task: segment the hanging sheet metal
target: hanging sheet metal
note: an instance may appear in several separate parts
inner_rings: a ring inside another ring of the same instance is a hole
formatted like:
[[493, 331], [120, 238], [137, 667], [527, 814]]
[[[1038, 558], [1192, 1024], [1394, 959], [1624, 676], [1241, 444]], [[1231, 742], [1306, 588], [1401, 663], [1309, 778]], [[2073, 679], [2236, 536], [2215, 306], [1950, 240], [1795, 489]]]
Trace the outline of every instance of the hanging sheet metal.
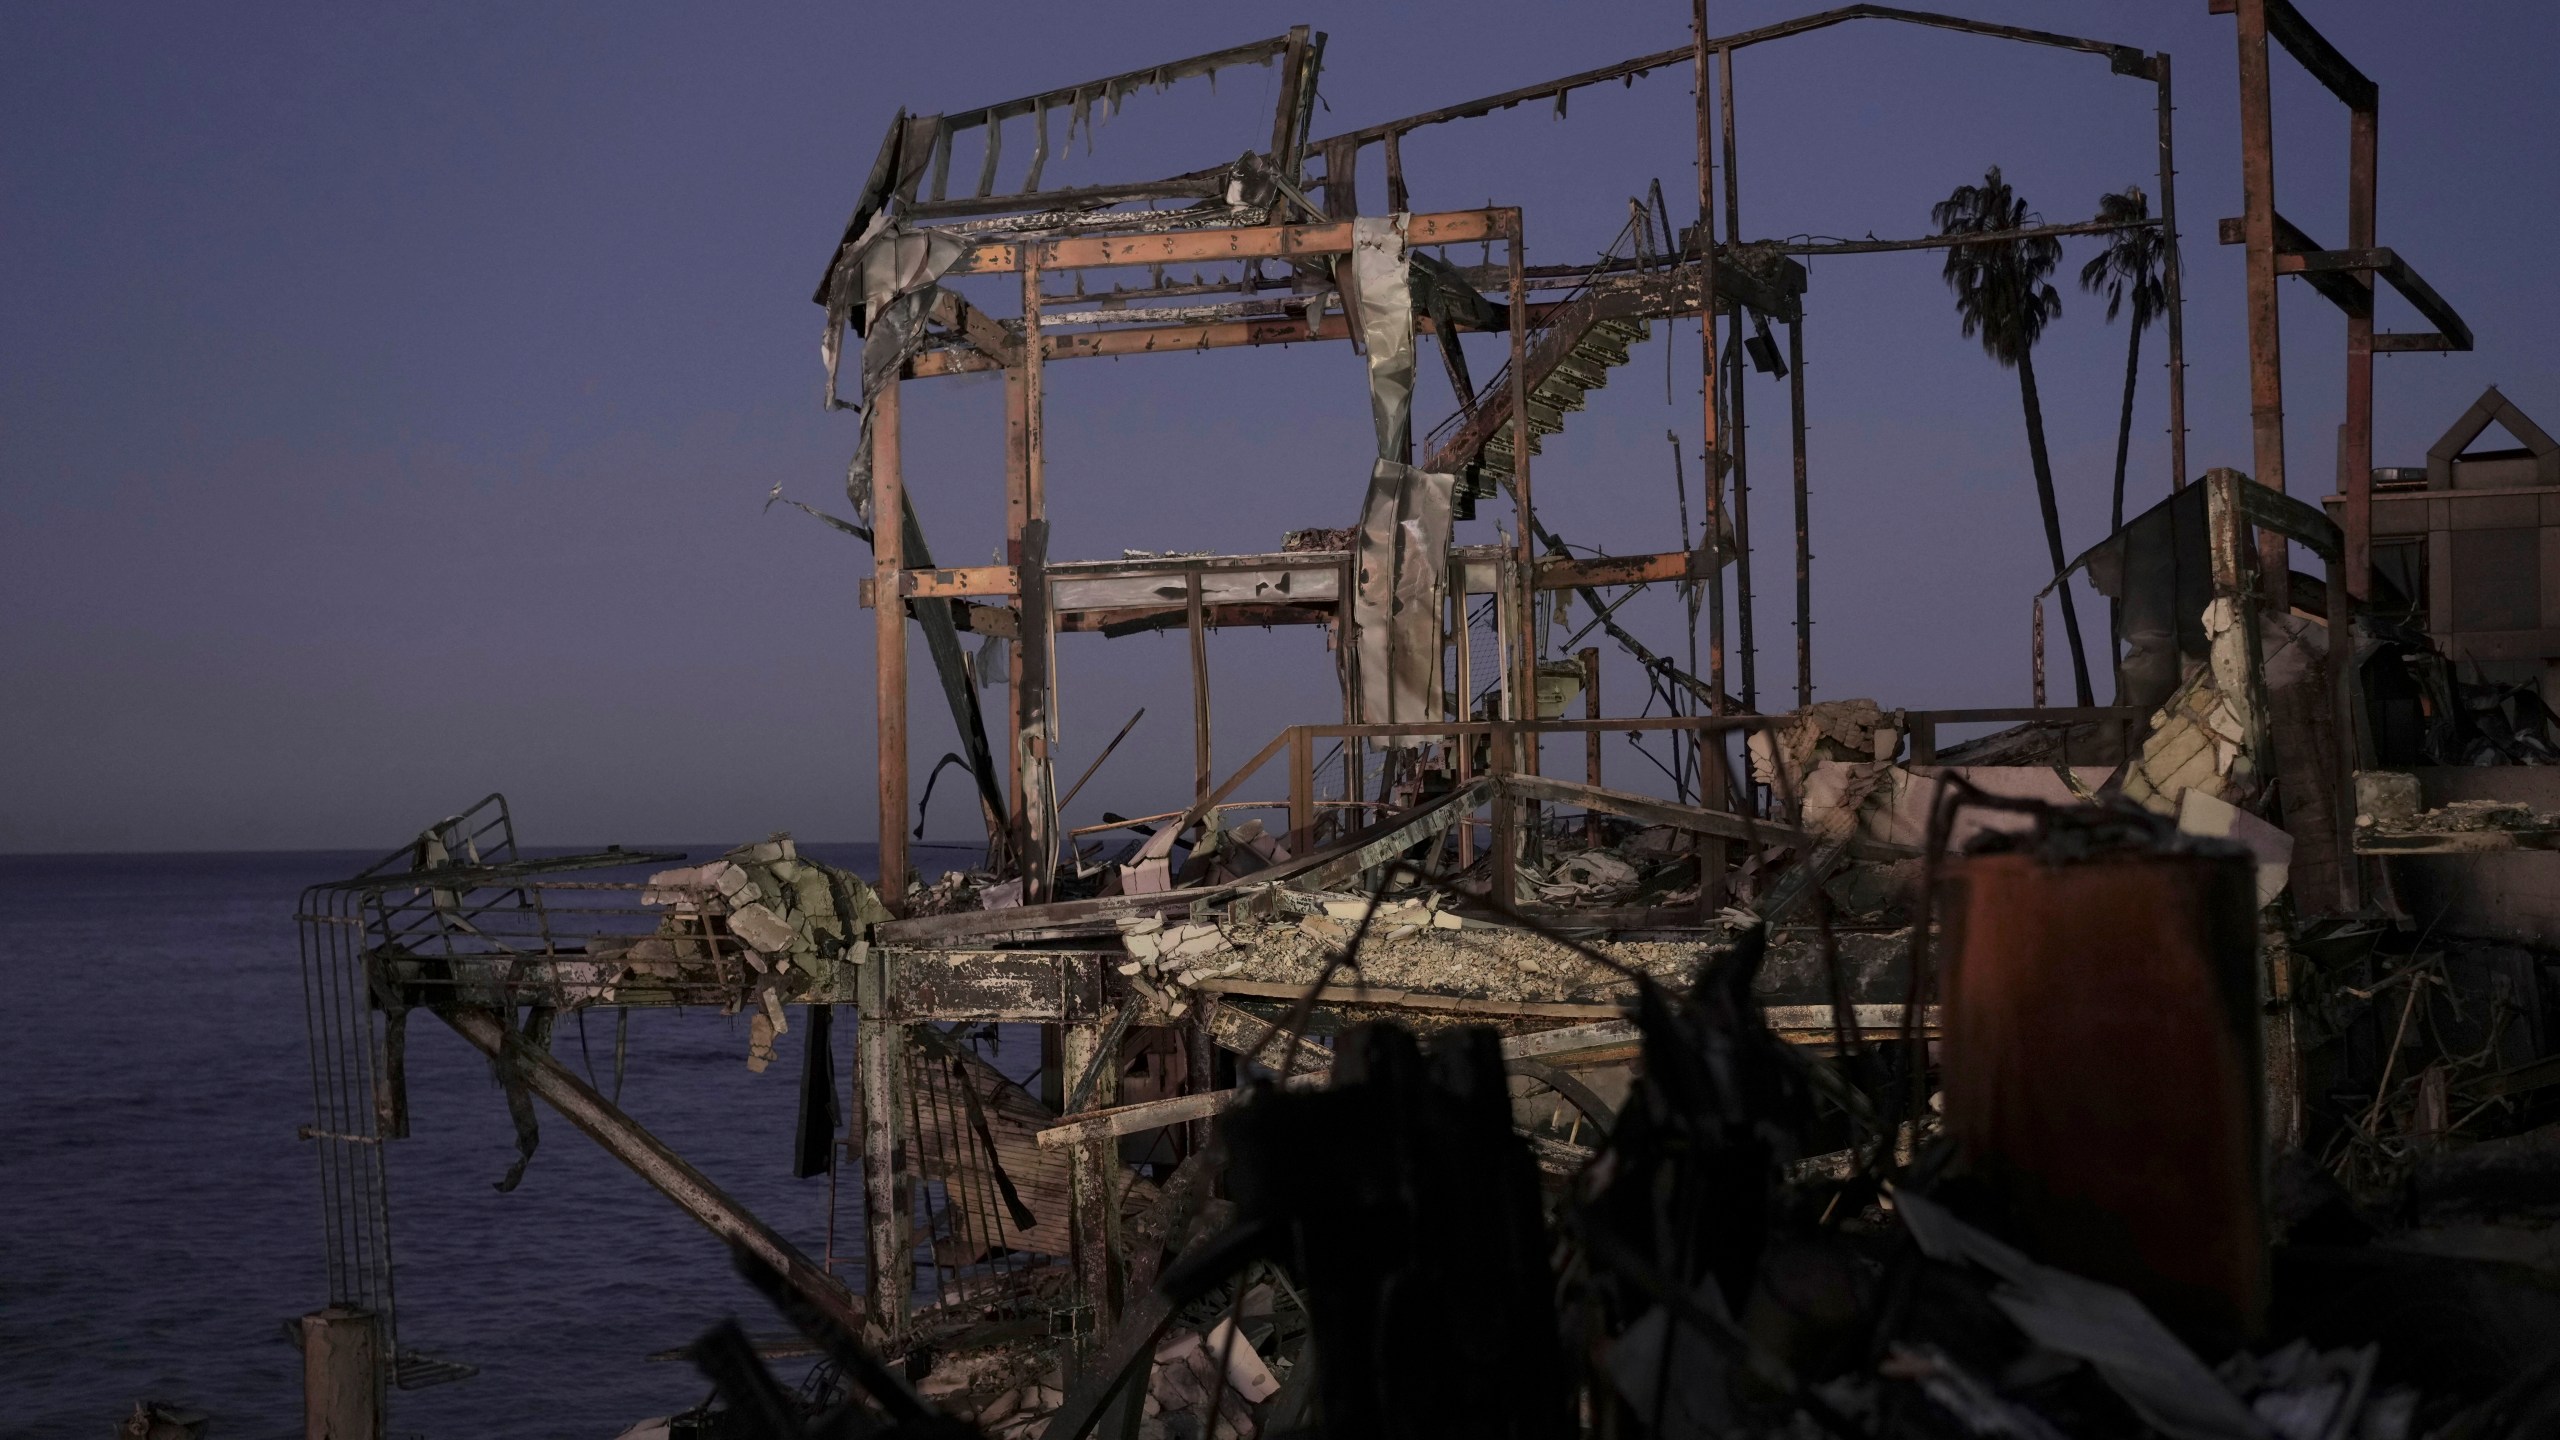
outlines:
[[1414, 311], [1403, 216], [1354, 217], [1350, 284], [1366, 352], [1378, 452], [1356, 536], [1353, 611], [1357, 662], [1356, 709], [1364, 724], [1435, 719], [1441, 714], [1441, 614], [1456, 477], [1419, 470], [1400, 459], [1409, 429], [1415, 368]]

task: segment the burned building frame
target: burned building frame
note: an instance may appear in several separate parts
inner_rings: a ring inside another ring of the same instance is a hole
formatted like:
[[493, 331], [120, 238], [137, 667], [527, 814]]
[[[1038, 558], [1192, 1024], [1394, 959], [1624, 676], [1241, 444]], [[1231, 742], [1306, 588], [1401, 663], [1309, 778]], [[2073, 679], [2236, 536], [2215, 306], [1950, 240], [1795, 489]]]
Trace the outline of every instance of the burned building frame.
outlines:
[[[1153, 1276], [1124, 1227], [1161, 1240], [1188, 1162], [1255, 1069], [1323, 1071], [1332, 1054], [1308, 1039], [1370, 1016], [1499, 1026], [1506, 1065], [1587, 1115], [1575, 1066], [1624, 1066], [1634, 1045], [1625, 995], [1540, 960], [1559, 927], [1636, 968], [1674, 973], [1725, 935], [1733, 906], [1782, 928], [1761, 999], [1779, 1035], [1810, 1050], [1931, 1038], [1938, 1018], [1905, 1005], [1893, 926], [1820, 946], [1780, 925], [1845, 867], [1912, 860], [1944, 780], [2063, 802], [2105, 785], [2224, 833], [2281, 835], [2294, 875], [2285, 915], [2314, 918], [2389, 903], [2382, 844], [2355, 825], [2366, 752], [2351, 616], [2369, 571], [2372, 354], [2470, 347], [2468, 328], [2375, 233], [2375, 89], [2284, 0], [2215, 0], [2238, 16], [2245, 213], [2221, 237], [2246, 247], [2255, 474], [2189, 474], [2170, 57], [2107, 42], [1866, 3], [1716, 37], [1697, 3], [1690, 44], [1326, 137], [1310, 136], [1326, 38], [1309, 29], [963, 112], [896, 116], [812, 297], [827, 312], [829, 403], [861, 409], [849, 496], [874, 563], [860, 590], [876, 630], [877, 892], [773, 842], [642, 881], [590, 878], [655, 857], [520, 858], [496, 797], [303, 906], [334, 1312], [380, 1316], [365, 1362], [401, 1384], [445, 1376], [395, 1335], [382, 1145], [405, 1131], [404, 1018], [425, 1008], [497, 1062], [518, 1104], [541, 1097], [718, 1234], [759, 1254], [806, 1300], [889, 1349], [954, 1345], [987, 1326], [1081, 1353], [1116, 1332]], [[2173, 659], [2158, 691], [2087, 708], [2043, 706], [2040, 598], [2035, 706], [1924, 711], [1814, 704], [1801, 258], [2106, 233], [2131, 223], [2164, 232], [2171, 502], [2074, 564], [2122, 591], [2186, 567]], [[2084, 55], [2156, 91], [2159, 214], [1900, 240], [1746, 241], [1732, 65], [1737, 51], [1866, 20]], [[1045, 369], [1085, 357], [1212, 365], [1217, 349], [1316, 343], [1365, 354], [1379, 449], [1359, 523], [1266, 553], [1075, 560], [1050, 554]], [[779, 1028], [785, 1005], [857, 1012], [852, 1123], [839, 1123], [833, 1063], [803, 1086], [804, 1174], [859, 1162], [857, 1246], [806, 1256], [546, 1053], [549, 1015], [590, 1005], [710, 1005]], [[1698, 220], [1677, 228], [1659, 190], [1598, 259], [1533, 265], [1521, 208], [1414, 209], [1406, 136], [1659, 71], [1694, 81]], [[1575, 556], [1539, 515], [1532, 475], [1540, 445], [1654, 321], [1700, 322], [1705, 513], [1693, 544], [1652, 554]], [[1061, 820], [1056, 636], [1181, 630], [1188, 642], [1194, 771], [1185, 809], [1070, 833]], [[1267, 149], [1171, 178], [1042, 189], [1051, 150], [1152, 89], [1261, 65], [1278, 79]], [[903, 386], [989, 371], [1001, 376], [1005, 503], [998, 564], [940, 565], [910, 499]], [[1222, 776], [1213, 762], [1206, 654], [1221, 627], [1321, 626], [1330, 638], [1344, 719], [1286, 727]], [[2275, 279], [2298, 274], [2348, 313], [2343, 524], [2285, 494]], [[1746, 362], [1788, 374], [1794, 708], [1764, 712], [1755, 661], [1750, 470], [1737, 377]], [[2266, 62], [2272, 37], [2350, 106], [2349, 248], [2322, 251], [2274, 211]], [[909, 847], [913, 632], [919, 631], [985, 825], [992, 884], [952, 897], [920, 883]], [[1554, 593], [1575, 594], [1631, 660], [1685, 703], [1671, 715], [1602, 715], [1596, 655], [1543, 656], [1532, 617]], [[2261, 954], [2269, 1143], [2299, 1140], [2304, 1124], [2281, 921]], [[1608, 619], [1610, 592], [1679, 585], [1705, 610], [1707, 661], [1683, 667]], [[1668, 802], [1604, 786], [1598, 737], [1618, 732], [1683, 738], [1697, 779]], [[1638, 833], [1673, 862], [1651, 888], [1559, 881], [1565, 861]], [[995, 1071], [958, 1027], [1041, 1026], [1045, 1074], [1035, 1092]], [[1459, 411], [1417, 434], [1412, 378], [1426, 348], [1445, 366]], [[2323, 616], [2296, 615], [2288, 543], [2325, 561]], [[1450, 519], [1506, 499], [1508, 543], [1454, 545]], [[2375, 333], [2375, 280], [2411, 299], [2434, 332]], [[1079, 842], [1103, 828], [1146, 840], [1122, 864], [1093, 864]], [[1582, 779], [1543, 775], [1543, 740], [1586, 740]], [[1502, 335], [1505, 363], [1478, 384], [1459, 336]], [[1001, 653], [1007, 713], [984, 715], [978, 665]], [[1367, 156], [1383, 172], [1387, 214], [1362, 214], [1355, 190]], [[2006, 739], [1940, 747], [1940, 726], [2014, 725]], [[1377, 944], [1348, 979], [1331, 962], [1353, 934]], [[1244, 801], [1244, 785], [1278, 768], [1286, 801]], [[1579, 686], [1584, 714], [1541, 703], [1546, 684]], [[1539, 1154], [1565, 1167], [1586, 1150], [1547, 1136]], [[1166, 1137], [1134, 1166], [1123, 1142]], [[1495, 681], [1472, 683], [1487, 642]]]

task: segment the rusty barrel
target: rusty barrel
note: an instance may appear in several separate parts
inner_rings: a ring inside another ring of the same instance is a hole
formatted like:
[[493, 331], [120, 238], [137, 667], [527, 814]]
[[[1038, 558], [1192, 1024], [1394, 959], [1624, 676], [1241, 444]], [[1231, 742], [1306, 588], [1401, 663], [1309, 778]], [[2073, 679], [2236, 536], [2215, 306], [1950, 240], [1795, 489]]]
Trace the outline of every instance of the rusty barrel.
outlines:
[[1955, 861], [1945, 940], [1943, 1085], [1946, 1123], [1974, 1174], [2015, 1224], [2015, 1236], [2045, 1262], [2129, 1289], [2198, 1342], [2236, 1342], [2255, 1332], [2265, 1310], [2266, 1278], [2253, 869], [2243, 853], [2214, 846], [2163, 846], [2063, 855], [2035, 846]]

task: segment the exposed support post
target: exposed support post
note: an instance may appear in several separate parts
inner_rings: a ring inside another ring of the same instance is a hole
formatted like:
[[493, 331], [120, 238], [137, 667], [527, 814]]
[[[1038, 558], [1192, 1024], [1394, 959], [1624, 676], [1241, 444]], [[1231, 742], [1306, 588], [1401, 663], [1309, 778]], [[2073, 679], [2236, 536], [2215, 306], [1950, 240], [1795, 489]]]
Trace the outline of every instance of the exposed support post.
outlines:
[[[546, 1051], [528, 1042], [492, 1010], [456, 1008], [434, 1012], [463, 1038], [707, 1228], [728, 1242], [743, 1245], [780, 1271], [797, 1293], [858, 1333], [864, 1312], [823, 1267], [800, 1252]], [[876, 953], [866, 970], [878, 968]]]
[[[1449, 566], [1449, 592], [1453, 608], [1454, 668], [1455, 682], [1452, 691], [1452, 717], [1461, 724], [1473, 719], [1474, 690], [1472, 676], [1472, 630], [1466, 561], [1452, 560]], [[1464, 735], [1452, 736], [1457, 782], [1462, 786], [1473, 777], [1473, 737]], [[1461, 870], [1472, 865], [1475, 857], [1475, 832], [1473, 819], [1462, 818], [1457, 828], [1457, 857]]]
[[[1727, 430], [1732, 458], [1734, 560], [1740, 699], [1744, 710], [1757, 710], [1754, 599], [1751, 571], [1752, 546], [1748, 513], [1746, 390], [1748, 369], [1741, 356], [1742, 314], [1738, 306], [1726, 349], [1731, 371], [1730, 420]], [[1718, 51], [1718, 101], [1724, 172], [1725, 232], [1728, 241], [1739, 246], [1737, 146], [1731, 48]]]
[[894, 1344], [904, 1339], [913, 1274], [912, 1203], [901, 1114], [906, 1104], [902, 1031], [889, 1000], [895, 986], [887, 951], [875, 948], [856, 973], [857, 1027], [857, 1094], [865, 1204], [866, 1306], [881, 1334]]
[[[1519, 620], [1516, 632], [1517, 693], [1529, 719], [1535, 719], [1538, 646], [1535, 619], [1536, 525], [1531, 478], [1531, 453], [1535, 437], [1528, 404], [1528, 313], [1522, 216], [1514, 210], [1508, 254], [1510, 376], [1515, 498], [1518, 510]], [[1531, 733], [1517, 762], [1518, 768], [1531, 775], [1538, 772], [1537, 741]]]
[[1212, 772], [1210, 709], [1205, 641], [1203, 579], [1196, 569], [1187, 574], [1186, 618], [1188, 635], [1195, 757], [1195, 804], [1205, 804], [1214, 782]]
[[892, 914], [904, 914], [910, 874], [907, 826], [909, 785], [907, 611], [900, 597], [904, 558], [904, 501], [900, 433], [900, 381], [893, 375], [872, 398], [874, 517], [873, 532], [877, 698], [879, 896]]
[[[1005, 401], [1006, 559], [1018, 572], [1022, 562], [1024, 529], [1029, 517], [1027, 465], [1027, 394], [1030, 360], [1026, 357], [1004, 371]], [[1018, 742], [1007, 744], [1009, 831], [1020, 871], [1027, 876], [1030, 866], [1029, 857], [1018, 844], [1026, 832], [1022, 749]], [[1029, 637], [1017, 624], [1014, 642], [1008, 650], [1007, 694], [1019, 717]], [[1020, 597], [1016, 596], [1017, 620], [1021, 612]]]
[[1726, 337], [1725, 354], [1729, 408], [1726, 429], [1732, 485], [1732, 523], [1734, 535], [1735, 617], [1741, 709], [1747, 711], [1757, 710], [1756, 673], [1752, 594], [1749, 566], [1751, 547], [1748, 512], [1747, 441], [1744, 395], [1749, 365], [1743, 351], [1741, 313], [1738, 307], [1734, 325]]
[[[2347, 317], [2346, 386], [2341, 492], [2344, 497], [2344, 581], [2348, 594], [2360, 602], [2369, 596], [2372, 511], [2374, 271], [2348, 271], [2349, 279], [2365, 293], [2362, 306]], [[2371, 249], [2376, 242], [2378, 107], [2352, 111], [2347, 242], [2349, 249]]]
[[1390, 131], [1383, 139], [1384, 159], [1389, 209], [1391, 213], [1409, 213], [1411, 208], [1401, 161], [1400, 146], [1401, 133]]
[[1028, 241], [1021, 246], [1024, 332], [1021, 367], [1020, 524], [1012, 538], [1008, 559], [1023, 576], [1023, 593], [1018, 596], [1017, 680], [1014, 687], [1016, 768], [1023, 778], [1017, 785], [1018, 847], [1023, 859], [1024, 901], [1033, 904], [1047, 899], [1052, 865], [1045, 800], [1050, 790], [1051, 685], [1048, 664], [1051, 624], [1045, 593], [1031, 594], [1034, 586], [1045, 587], [1045, 467], [1040, 282], [1045, 245]]
[[1788, 322], [1789, 369], [1795, 534], [1797, 709], [1812, 705], [1813, 685], [1811, 674], [1811, 617], [1809, 497], [1804, 396], [1804, 366], [1802, 336], [1802, 305], [1799, 299], [1798, 316]]
[[[1703, 360], [1702, 463], [1705, 469], [1704, 500], [1705, 546], [1712, 551], [1722, 541], [1722, 473], [1717, 463], [1723, 448], [1719, 420], [1720, 351], [1717, 342], [1714, 171], [1710, 131], [1711, 99], [1708, 72], [1708, 0], [1693, 0], [1693, 29], [1696, 144], [1702, 308], [1700, 316]], [[1714, 566], [1707, 578], [1709, 625], [1709, 711], [1722, 715], [1726, 688], [1723, 578], [1721, 566]]]
[[2166, 315], [2170, 455], [2173, 491], [2187, 484], [2184, 388], [2185, 372], [2182, 327], [2182, 268], [2179, 233], [2176, 220], [2171, 57], [2165, 51], [2152, 56], [2158, 111], [2159, 184], [2165, 256], [2163, 278]]
[[385, 1381], [391, 1357], [385, 1354], [381, 1317], [369, 1310], [334, 1306], [300, 1317], [300, 1334], [304, 1363], [305, 1440], [383, 1440], [385, 1418]]
[[1311, 731], [1304, 725], [1292, 727], [1290, 733], [1290, 800], [1288, 845], [1292, 856], [1307, 854], [1314, 846], [1316, 820], [1313, 799], [1313, 743]]
[[[1602, 714], [1599, 686], [1599, 650], [1595, 647], [1586, 647], [1578, 653], [1583, 681], [1584, 715], [1586, 719], [1598, 720]], [[1603, 758], [1602, 735], [1595, 729], [1586, 735], [1586, 782], [1595, 789], [1603, 787]], [[1603, 843], [1601, 816], [1597, 811], [1586, 813], [1586, 842], [1596, 849]]]
[[[1094, 1334], [1107, 1335], [1116, 1324], [1121, 1299], [1115, 1185], [1117, 1140], [1106, 1137], [1078, 1142], [1069, 1149], [1072, 1258], [1082, 1296], [1094, 1313]], [[1116, 1102], [1119, 1066], [1114, 1055], [1097, 1067], [1094, 1062], [1107, 1035], [1107, 1025], [1091, 1021], [1066, 1025], [1062, 1058], [1065, 1074], [1080, 1077], [1091, 1071], [1097, 1078], [1088, 1107], [1101, 1110]]]
[[[2276, 257], [2273, 143], [2267, 40], [2266, 0], [2236, 0], [2244, 197], [2244, 232], [2254, 476], [2256, 482], [2281, 493], [2286, 490]], [[2261, 593], [2266, 604], [2278, 614], [2289, 608], [2289, 559], [2287, 542], [2278, 534], [2261, 531], [2258, 542]]]

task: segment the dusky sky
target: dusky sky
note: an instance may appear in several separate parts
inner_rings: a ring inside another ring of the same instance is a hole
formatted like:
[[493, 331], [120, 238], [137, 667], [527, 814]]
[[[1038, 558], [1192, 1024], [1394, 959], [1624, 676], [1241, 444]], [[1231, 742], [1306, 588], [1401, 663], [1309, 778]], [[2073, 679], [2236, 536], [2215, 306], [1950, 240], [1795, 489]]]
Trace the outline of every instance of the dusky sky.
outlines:
[[[860, 546], [765, 497], [772, 488], [837, 512], [856, 416], [821, 411], [814, 283], [894, 109], [957, 110], [1312, 24], [1329, 33], [1318, 136], [1685, 42], [1684, 4], [969, 5], [965, 6], [9, 6], [0, 27], [0, 851], [381, 847], [497, 788], [531, 844], [874, 835], [870, 618], [854, 604]], [[1921, 706], [2025, 703], [2029, 599], [2046, 570], [2014, 377], [1960, 336], [1934, 253], [1816, 259], [1807, 306], [1818, 696]], [[2409, 465], [2487, 383], [2560, 426], [2559, 5], [2304, 0], [2305, 11], [2382, 87], [2380, 243], [2399, 248], [2475, 326], [2476, 353], [2379, 360], [2376, 463]], [[1742, 53], [1735, 68], [1748, 236], [1925, 234], [1930, 204], [1994, 163], [2048, 220], [2086, 219], [2103, 191], [2154, 181], [2153, 91], [2094, 58], [1869, 22]], [[1355, 518], [1370, 444], [1362, 364], [1345, 346], [1058, 364], [1048, 371], [1053, 555], [1275, 548], [1283, 529]], [[1657, 177], [1680, 221], [1695, 218], [1687, 69], [1416, 135], [1405, 151], [1416, 208], [1523, 205], [1533, 263], [1589, 257]], [[2215, 245], [2214, 220], [2240, 210], [2233, 23], [2204, 4], [1969, 0], [1962, 13], [2168, 50], [2176, 63], [2192, 468], [2249, 465], [2240, 250]], [[1699, 440], [1695, 326], [1663, 327], [1536, 461], [1541, 514], [1573, 542], [1625, 551], [1677, 543], [1666, 429]], [[1137, 705], [1150, 714], [1070, 818], [1179, 802], [1191, 771], [1180, 634], [1063, 643], [1063, 767], [1079, 770]], [[2103, 535], [2126, 333], [2070, 283], [2095, 241], [2067, 245], [2063, 315], [2036, 357], [2071, 550]], [[942, 563], [984, 562], [1000, 539], [1000, 387], [983, 379], [907, 388], [907, 472]], [[1048, 172], [1050, 183], [1150, 177], [1230, 160], [1266, 132], [1272, 73], [1252, 68], [1129, 105]], [[1222, 632], [1211, 650], [1221, 772], [1290, 721], [1339, 717], [1318, 631]], [[2315, 236], [2343, 245], [2346, 112], [2279, 53], [2275, 63], [2280, 208]], [[2341, 317], [2304, 286], [2284, 287], [2288, 456], [2297, 495], [2333, 488]], [[1755, 379], [1750, 394], [1763, 696], [1792, 691], [1783, 387]], [[2137, 507], [2167, 491], [2163, 342], [2146, 336], [2130, 483]], [[1821, 8], [1810, 0], [1717, 0], [1718, 34]], [[1624, 611], [1663, 649], [1677, 649], [1676, 602], [1656, 592]], [[917, 770], [951, 746], [941, 705], [919, 680]], [[969, 839], [964, 789], [944, 786], [928, 834]], [[1606, 691], [1614, 714], [1643, 703], [1620, 665]], [[1643, 786], [1644, 760], [1613, 746], [1612, 780]], [[1459, 538], [1486, 541], [1510, 514], [1493, 501]], [[1426, 363], [1420, 426], [1450, 408]]]

